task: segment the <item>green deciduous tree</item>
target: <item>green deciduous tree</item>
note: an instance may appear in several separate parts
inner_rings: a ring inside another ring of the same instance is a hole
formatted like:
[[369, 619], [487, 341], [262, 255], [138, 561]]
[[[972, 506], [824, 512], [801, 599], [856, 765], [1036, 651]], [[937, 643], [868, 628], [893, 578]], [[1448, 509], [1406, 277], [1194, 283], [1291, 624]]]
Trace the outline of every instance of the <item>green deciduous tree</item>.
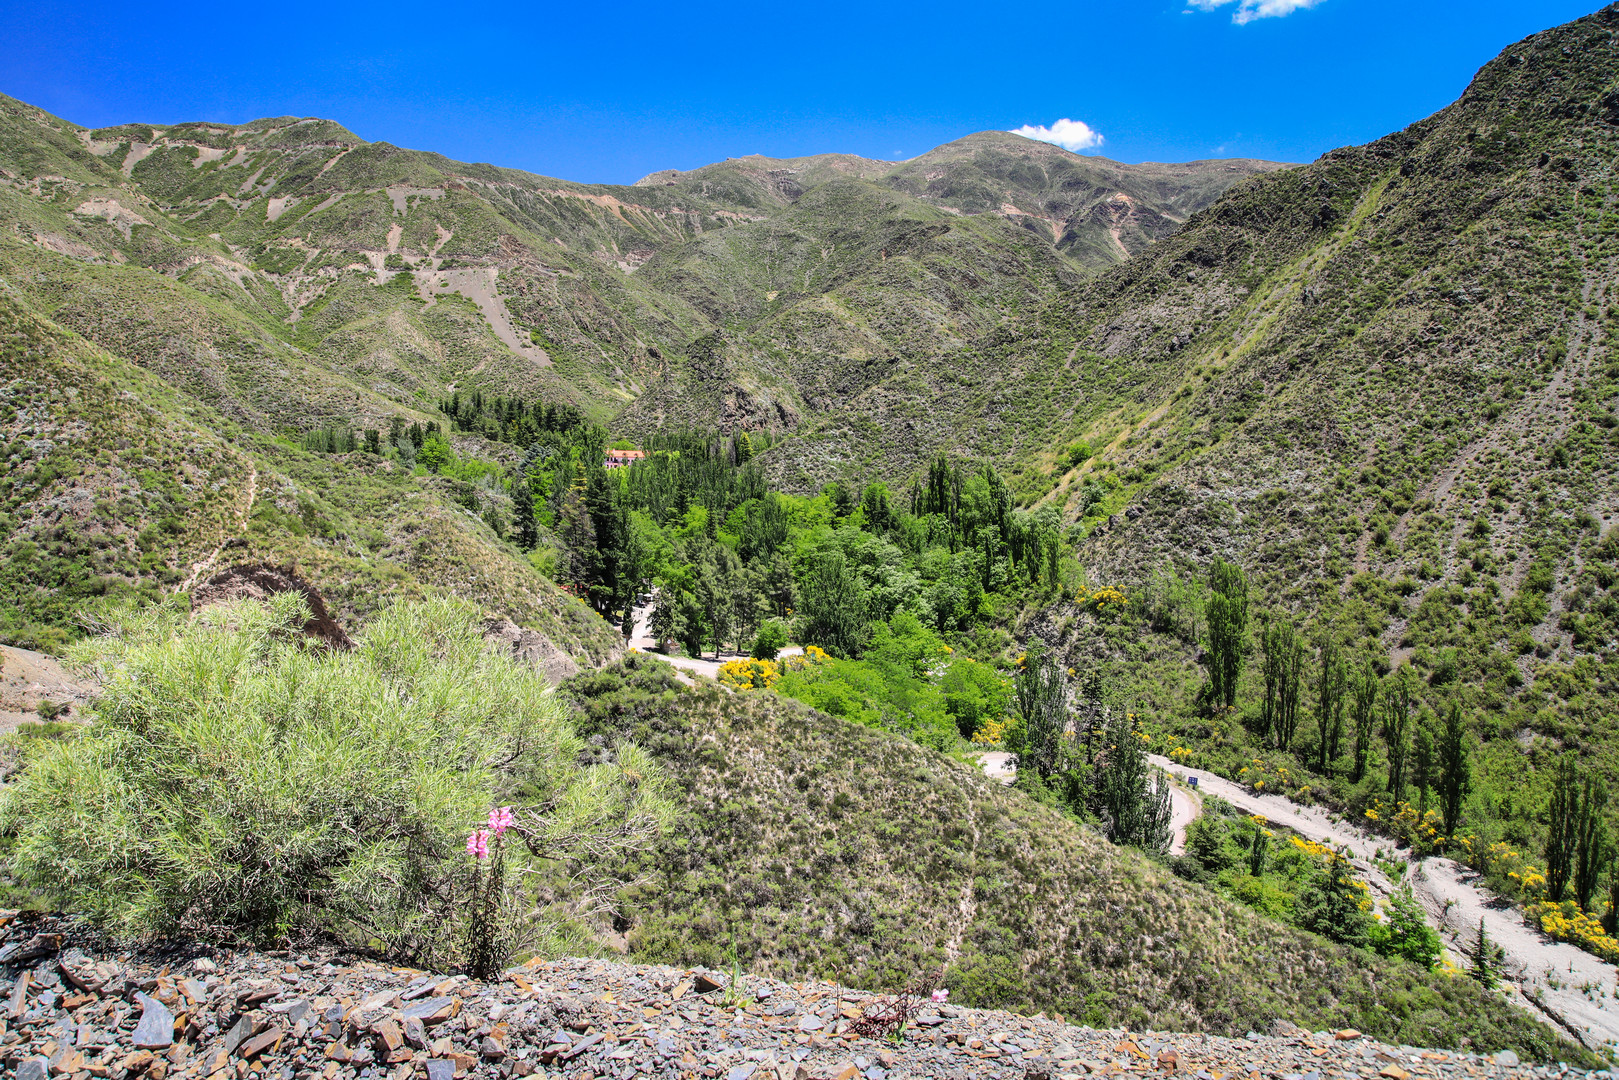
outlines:
[[1609, 843], [1605, 819], [1608, 795], [1604, 781], [1599, 777], [1588, 772], [1583, 781], [1579, 811], [1576, 824], [1576, 843], [1572, 882], [1577, 903], [1583, 910], [1590, 910], [1602, 868], [1609, 860]]
[[1443, 944], [1437, 931], [1428, 924], [1423, 910], [1412, 894], [1410, 886], [1406, 885], [1387, 902], [1385, 922], [1376, 924], [1370, 928], [1369, 941], [1373, 949], [1382, 955], [1399, 957], [1430, 970], [1436, 968], [1443, 951]]
[[1218, 557], [1210, 568], [1208, 597], [1204, 616], [1207, 627], [1211, 701], [1217, 707], [1234, 707], [1244, 647], [1246, 640], [1248, 612], [1247, 582], [1241, 568]]
[[1417, 811], [1419, 818], [1427, 815], [1430, 793], [1435, 784], [1438, 748], [1432, 714], [1425, 708], [1418, 712], [1415, 722], [1411, 761], [1411, 779], [1418, 792]]
[[1266, 868], [1271, 836], [1269, 832], [1262, 827], [1256, 827], [1253, 834], [1248, 853], [1248, 869], [1250, 874], [1255, 877], [1261, 876]]
[[1157, 852], [1167, 851], [1171, 840], [1171, 796], [1169, 780], [1147, 761], [1145, 736], [1134, 715], [1122, 709], [1114, 712], [1106, 734], [1106, 748], [1101, 755], [1095, 795], [1109, 838], [1114, 842]]
[[1069, 692], [1068, 681], [1058, 658], [1042, 645], [1036, 645], [1025, 657], [1013, 681], [1013, 701], [1022, 724], [1023, 749], [1017, 756], [1017, 769], [1032, 769], [1047, 783], [1059, 767], [1069, 714], [1068, 704]]
[[866, 605], [864, 592], [841, 550], [831, 549], [813, 554], [802, 581], [796, 637], [804, 643], [817, 645], [832, 655], [846, 658], [857, 657], [864, 647], [867, 637]]
[[1466, 729], [1459, 704], [1452, 703], [1447, 713], [1439, 750], [1439, 785], [1440, 805], [1444, 834], [1448, 841], [1456, 835], [1465, 801], [1473, 790], [1473, 780]]
[[1371, 750], [1376, 731], [1377, 709], [1380, 682], [1369, 658], [1351, 680], [1351, 716], [1354, 740], [1353, 759], [1350, 781], [1357, 784], [1364, 778], [1369, 764]]
[[1560, 758], [1553, 777], [1551, 797], [1548, 808], [1547, 834], [1543, 851], [1546, 863], [1547, 897], [1554, 902], [1561, 902], [1572, 877], [1578, 844], [1578, 825], [1580, 806], [1579, 776], [1574, 754], [1565, 754]]
[[1298, 705], [1304, 677], [1306, 654], [1304, 640], [1286, 617], [1276, 616], [1266, 620], [1261, 636], [1263, 656], [1264, 697], [1262, 701], [1260, 726], [1277, 748], [1285, 751], [1290, 748], [1298, 725]]
[[1382, 691], [1381, 733], [1384, 741], [1387, 758], [1387, 791], [1397, 802], [1404, 799], [1407, 778], [1406, 771], [1409, 754], [1409, 732], [1413, 702], [1410, 669], [1403, 666], [1390, 676]]
[[1582, 780], [1576, 756], [1567, 752], [1560, 760], [1553, 779], [1553, 789], [1548, 809], [1547, 834], [1544, 849], [1547, 883], [1547, 897], [1554, 902], [1562, 902], [1571, 884], [1574, 888], [1575, 899], [1582, 909], [1589, 907], [1596, 890], [1601, 871], [1610, 858], [1610, 848], [1604, 819], [1608, 798], [1606, 786], [1600, 777], [1588, 773]]
[[1320, 647], [1317, 680], [1317, 712], [1318, 730], [1317, 763], [1319, 772], [1329, 775], [1339, 755], [1344, 731], [1345, 692], [1348, 680], [1348, 670], [1336, 641], [1329, 636], [1324, 638]]

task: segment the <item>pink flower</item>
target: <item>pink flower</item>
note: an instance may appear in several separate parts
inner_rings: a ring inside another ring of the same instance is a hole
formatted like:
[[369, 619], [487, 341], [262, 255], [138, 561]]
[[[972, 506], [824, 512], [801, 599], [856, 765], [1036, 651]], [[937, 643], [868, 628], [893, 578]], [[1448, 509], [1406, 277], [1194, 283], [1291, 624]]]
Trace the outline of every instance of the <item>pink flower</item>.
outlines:
[[949, 993], [948, 989], [941, 988], [933, 991], [931, 995], [932, 1001], [936, 1004], [942, 1004], [948, 1001]]
[[480, 859], [488, 859], [488, 842], [490, 835], [488, 831], [483, 829], [476, 829], [469, 836], [467, 842], [467, 852]]
[[499, 836], [513, 824], [514, 820], [511, 806], [507, 806], [490, 810], [488, 818], [488, 823], [495, 836]]

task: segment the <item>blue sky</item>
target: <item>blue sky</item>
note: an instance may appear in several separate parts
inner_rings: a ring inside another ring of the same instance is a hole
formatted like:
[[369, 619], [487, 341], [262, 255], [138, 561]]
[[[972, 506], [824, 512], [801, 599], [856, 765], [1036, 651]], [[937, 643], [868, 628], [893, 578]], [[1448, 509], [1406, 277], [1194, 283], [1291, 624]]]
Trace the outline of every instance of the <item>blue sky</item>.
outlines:
[[1096, 153], [1127, 161], [1236, 156], [1307, 162], [1333, 147], [1370, 140], [1429, 114], [1456, 98], [1476, 69], [1512, 41], [1595, 10], [1600, 0], [1079, 0], [1008, 5], [957, 2], [737, 4], [454, 3], [104, 4], [0, 0], [0, 90], [84, 125], [201, 120], [240, 122], [266, 115], [317, 115], [338, 120], [362, 137], [589, 182], [626, 183], [659, 168], [687, 168], [751, 152], [783, 157], [830, 151], [903, 159], [976, 130], [1045, 127]]

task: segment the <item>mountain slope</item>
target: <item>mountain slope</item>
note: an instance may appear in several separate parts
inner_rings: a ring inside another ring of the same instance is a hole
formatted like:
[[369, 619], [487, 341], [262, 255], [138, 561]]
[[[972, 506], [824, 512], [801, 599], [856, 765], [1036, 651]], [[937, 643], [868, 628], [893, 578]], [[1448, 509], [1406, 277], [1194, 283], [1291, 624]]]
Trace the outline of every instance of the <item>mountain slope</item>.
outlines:
[[[960, 447], [1028, 469], [1023, 489], [1092, 524], [1136, 494], [1147, 514], [1173, 514], [1185, 501], [1241, 505], [1244, 527], [1220, 545], [1229, 552], [1325, 529], [1329, 552], [1308, 559], [1342, 574], [1379, 556], [1359, 543], [1389, 511], [1381, 492], [1403, 487], [1390, 527], [1426, 492], [1454, 500], [1496, 451], [1549, 458], [1571, 436], [1611, 431], [1607, 298], [1615, 271], [1611, 151], [1615, 144], [1613, 7], [1529, 39], [1486, 66], [1458, 103], [1399, 134], [1238, 186], [1176, 233], [1109, 273], [1081, 283], [970, 347], [977, 393], [961, 394], [951, 365], [925, 364], [868, 389], [844, 412], [805, 428], [805, 441], [891, 477], [904, 476], [938, 449]], [[1097, 537], [1096, 553], [1112, 568], [1213, 539], [1169, 534], [1152, 518], [1130, 530]], [[956, 415], [962, 423], [916, 438], [893, 426], [868, 436], [864, 418], [903, 411]], [[1570, 479], [1584, 508], [1608, 520], [1611, 476], [1607, 467]], [[1084, 436], [1099, 453], [1077, 471], [1055, 466], [1061, 446]], [[816, 461], [790, 444], [772, 453], [784, 474]], [[1092, 502], [1085, 482], [1104, 480], [1108, 495]], [[1367, 521], [1367, 533], [1337, 534], [1357, 517]], [[1301, 509], [1311, 515], [1305, 527], [1284, 524]]]
[[1351, 1027], [1412, 1045], [1515, 1047], [1533, 1057], [1582, 1052], [1473, 982], [1379, 959], [1294, 931], [1173, 877], [1163, 868], [964, 765], [906, 739], [806, 709], [767, 690], [732, 695], [711, 684], [687, 689], [661, 662], [632, 654], [622, 664], [574, 677], [563, 690], [579, 704], [581, 735], [632, 739], [669, 768], [683, 799], [687, 825], [645, 861], [650, 883], [621, 899], [617, 922], [638, 957], [657, 962], [722, 966], [731, 958], [757, 973], [795, 980], [826, 975], [862, 988], [893, 989], [941, 967], [956, 1003], [1051, 1011], [1094, 1026], [1241, 1034], [1286, 1019], [1313, 1029]]

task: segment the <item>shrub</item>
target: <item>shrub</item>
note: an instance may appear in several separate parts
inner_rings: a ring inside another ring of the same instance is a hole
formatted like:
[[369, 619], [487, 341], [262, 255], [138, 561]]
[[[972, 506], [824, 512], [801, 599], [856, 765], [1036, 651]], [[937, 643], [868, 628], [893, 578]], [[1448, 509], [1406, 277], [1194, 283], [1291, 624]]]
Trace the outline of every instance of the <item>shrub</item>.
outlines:
[[760, 627], [755, 636], [750, 653], [754, 659], [772, 661], [776, 659], [781, 651], [788, 643], [788, 631], [786, 625], [777, 619], [768, 619]]
[[1386, 907], [1386, 922], [1376, 923], [1370, 928], [1369, 941], [1374, 950], [1383, 955], [1403, 958], [1431, 970], [1437, 966], [1443, 951], [1443, 946], [1438, 932], [1428, 925], [1423, 912], [1407, 887], [1391, 898]]
[[193, 934], [208, 940], [261, 942], [333, 935], [433, 964], [454, 959], [456, 919], [464, 892], [466, 832], [498, 802], [512, 802], [530, 873], [585, 874], [569, 899], [586, 903], [617, 885], [595, 873], [605, 855], [650, 844], [668, 823], [669, 806], [655, 766], [633, 745], [619, 744], [610, 763], [580, 767], [581, 743], [538, 673], [484, 646], [476, 608], [452, 601], [397, 605], [380, 613], [350, 652], [328, 651], [298, 631], [310, 615], [301, 597], [289, 593], [270, 602], [206, 608], [191, 621], [173, 604], [130, 615], [113, 632], [80, 645], [75, 659], [101, 670], [107, 687], [81, 737], [40, 746], [0, 804], [0, 823], [17, 838], [11, 866], [19, 877], [58, 904], [118, 933]]

